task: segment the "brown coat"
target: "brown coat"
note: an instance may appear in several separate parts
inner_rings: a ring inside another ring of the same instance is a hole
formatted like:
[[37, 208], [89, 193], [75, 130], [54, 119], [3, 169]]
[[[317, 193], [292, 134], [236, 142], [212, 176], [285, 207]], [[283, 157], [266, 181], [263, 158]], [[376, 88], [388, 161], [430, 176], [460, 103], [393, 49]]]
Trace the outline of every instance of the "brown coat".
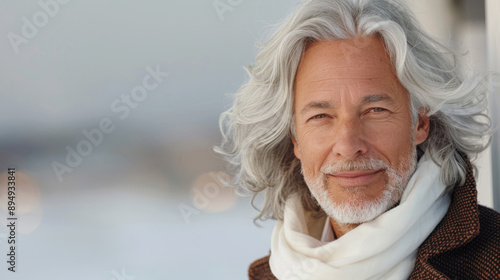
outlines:
[[[472, 168], [470, 164], [465, 184], [455, 188], [452, 194], [452, 200], [449, 210], [443, 219], [419, 248], [414, 269], [409, 279], [500, 279], [500, 214], [491, 209], [478, 205], [477, 200], [477, 193], [475, 181], [472, 175]], [[249, 280], [261, 280], [276, 279], [269, 268], [269, 255], [252, 263], [249, 269]]]

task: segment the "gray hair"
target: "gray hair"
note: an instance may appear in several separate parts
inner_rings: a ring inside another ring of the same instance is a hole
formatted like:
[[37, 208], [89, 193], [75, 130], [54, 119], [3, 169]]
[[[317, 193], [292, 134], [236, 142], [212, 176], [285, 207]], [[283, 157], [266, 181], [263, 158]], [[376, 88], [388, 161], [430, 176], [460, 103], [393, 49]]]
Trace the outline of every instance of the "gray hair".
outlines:
[[420, 108], [424, 108], [430, 118], [431, 128], [427, 140], [419, 145], [419, 149], [429, 154], [442, 167], [441, 178], [450, 189], [465, 182], [468, 158], [473, 158], [488, 146], [491, 133], [490, 119], [487, 114], [487, 89], [484, 79], [464, 78], [457, 68], [455, 53], [432, 38], [422, 30], [407, 7], [398, 2], [386, 0], [312, 0], [299, 7], [261, 47], [254, 66], [248, 66], [249, 81], [241, 87], [235, 95], [233, 107], [220, 116], [220, 126], [223, 138], [222, 145], [214, 149], [228, 161], [233, 173], [233, 181], [228, 183], [247, 193], [253, 194], [253, 200], [259, 192], [265, 191], [265, 200], [257, 219], [275, 218], [282, 221], [285, 201], [292, 194], [300, 194], [305, 209], [318, 211], [318, 205], [312, 197], [301, 173], [300, 161], [294, 156], [291, 138], [294, 133], [293, 88], [296, 72], [306, 46], [313, 41], [339, 40], [362, 36], [381, 36], [400, 82], [409, 91], [413, 121], [417, 120]]

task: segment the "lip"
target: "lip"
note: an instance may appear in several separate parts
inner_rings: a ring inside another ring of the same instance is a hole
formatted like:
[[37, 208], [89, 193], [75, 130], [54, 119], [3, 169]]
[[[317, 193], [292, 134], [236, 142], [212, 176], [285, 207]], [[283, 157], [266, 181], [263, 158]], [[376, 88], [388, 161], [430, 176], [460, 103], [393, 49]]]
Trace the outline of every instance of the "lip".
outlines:
[[366, 186], [378, 180], [380, 175], [382, 174], [383, 170], [364, 170], [362, 171], [351, 171], [341, 172], [333, 174], [327, 174], [328, 177], [332, 178], [340, 185], [344, 187], [353, 187]]

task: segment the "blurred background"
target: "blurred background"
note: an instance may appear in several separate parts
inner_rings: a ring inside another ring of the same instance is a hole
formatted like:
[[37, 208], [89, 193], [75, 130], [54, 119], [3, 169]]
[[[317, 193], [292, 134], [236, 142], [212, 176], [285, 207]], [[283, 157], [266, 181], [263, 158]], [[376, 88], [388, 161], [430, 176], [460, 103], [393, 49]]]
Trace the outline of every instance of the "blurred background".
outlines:
[[[252, 221], [258, 212], [252, 208], [248, 197], [239, 197], [216, 179], [225, 176], [224, 165], [211, 149], [221, 141], [218, 125], [218, 116], [232, 105], [232, 94], [248, 79], [243, 68], [253, 63], [258, 50], [255, 44], [268, 37], [270, 28], [293, 10], [300, 0], [206, 0], [202, 1], [156, 0], [131, 1], [61, 0], [22, 1], [2, 0], [0, 4], [0, 97], [0, 279], [109, 279], [247, 279], [247, 268], [252, 261], [268, 254], [273, 221], [261, 222], [258, 228]], [[406, 0], [424, 27], [437, 38], [466, 54], [464, 69], [477, 73], [499, 69], [499, 31], [489, 27], [500, 24], [496, 18], [500, 13], [498, 2], [477, 0]], [[479, 199], [481, 203], [499, 209], [499, 190], [492, 187], [497, 181], [498, 141], [480, 157]], [[16, 274], [8, 271], [7, 184], [9, 167], [16, 168], [17, 230]], [[492, 108], [498, 108], [498, 99], [492, 95]]]

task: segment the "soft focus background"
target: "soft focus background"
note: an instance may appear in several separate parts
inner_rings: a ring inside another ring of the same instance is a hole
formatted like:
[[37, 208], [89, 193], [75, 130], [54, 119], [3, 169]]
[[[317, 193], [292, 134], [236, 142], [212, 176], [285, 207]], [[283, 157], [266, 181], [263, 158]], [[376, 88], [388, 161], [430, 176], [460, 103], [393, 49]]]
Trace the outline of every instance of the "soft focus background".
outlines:
[[[258, 214], [250, 205], [250, 199], [237, 196], [217, 180], [218, 176], [224, 177], [224, 166], [211, 149], [221, 141], [217, 117], [232, 104], [231, 96], [247, 78], [243, 67], [253, 63], [257, 50], [256, 43], [267, 37], [271, 26], [287, 15], [300, 2], [287, 0], [229, 0], [99, 1], [55, 0], [25, 1], [1, 0], [0, 8], [0, 129], [0, 279], [85, 279], [108, 280], [137, 279], [247, 279], [247, 267], [253, 260], [268, 254], [273, 221], [262, 222], [259, 228], [251, 220]], [[487, 28], [487, 21], [497, 21], [498, 3], [486, 13], [484, 0], [407, 1], [426, 29], [441, 40], [462, 51], [469, 50], [464, 68], [481, 74], [498, 68], [498, 57], [487, 57], [493, 46], [499, 48], [499, 32]], [[16, 167], [18, 232], [16, 274], [7, 270], [7, 171], [8, 167]], [[492, 172], [490, 150], [480, 160], [480, 202], [493, 207], [500, 200], [492, 185], [498, 172]]]

